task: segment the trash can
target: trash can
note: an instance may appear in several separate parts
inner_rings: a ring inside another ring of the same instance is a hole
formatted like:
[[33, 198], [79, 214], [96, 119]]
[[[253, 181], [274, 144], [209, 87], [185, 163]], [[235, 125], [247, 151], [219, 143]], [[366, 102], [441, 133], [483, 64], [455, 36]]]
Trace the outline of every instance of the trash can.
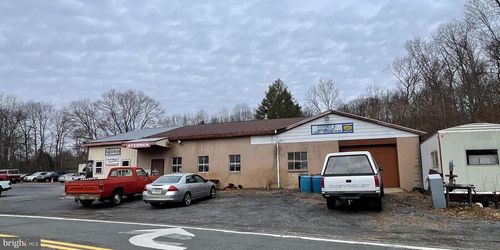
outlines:
[[312, 191], [315, 193], [321, 193], [321, 184], [322, 176], [320, 175], [314, 175], [316, 176], [312, 176]]
[[299, 176], [299, 187], [301, 192], [309, 193], [312, 192], [312, 176], [306, 175], [303, 175]]
[[440, 175], [438, 174], [429, 174], [426, 179], [429, 183], [429, 187], [431, 191], [432, 197], [433, 207], [438, 209], [442, 208], [446, 208], [447, 206], [445, 198], [443, 189], [444, 189], [443, 185], [443, 181]]

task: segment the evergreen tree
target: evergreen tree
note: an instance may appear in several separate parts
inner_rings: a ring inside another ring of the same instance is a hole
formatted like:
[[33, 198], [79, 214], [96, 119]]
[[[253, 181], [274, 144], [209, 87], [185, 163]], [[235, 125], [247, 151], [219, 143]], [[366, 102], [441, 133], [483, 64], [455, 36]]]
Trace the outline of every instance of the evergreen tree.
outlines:
[[281, 118], [298, 117], [302, 116], [302, 111], [300, 106], [294, 99], [289, 91], [287, 87], [282, 80], [278, 78], [270, 85], [268, 90], [266, 93], [264, 98], [259, 106], [256, 111], [256, 119], [266, 119], [264, 118], [272, 119]]

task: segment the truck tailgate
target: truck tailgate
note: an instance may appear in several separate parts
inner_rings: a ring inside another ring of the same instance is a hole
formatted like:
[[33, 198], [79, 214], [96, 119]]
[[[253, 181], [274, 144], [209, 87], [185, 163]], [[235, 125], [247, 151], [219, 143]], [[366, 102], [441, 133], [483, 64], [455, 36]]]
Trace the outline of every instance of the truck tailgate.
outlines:
[[67, 195], [80, 194], [95, 194], [99, 193], [99, 186], [100, 182], [96, 180], [81, 180], [83, 181], [78, 181], [66, 182], [65, 187], [65, 192]]
[[375, 184], [375, 180], [374, 176], [324, 176], [324, 186], [323, 191], [326, 192], [371, 192], [375, 191], [379, 189]]

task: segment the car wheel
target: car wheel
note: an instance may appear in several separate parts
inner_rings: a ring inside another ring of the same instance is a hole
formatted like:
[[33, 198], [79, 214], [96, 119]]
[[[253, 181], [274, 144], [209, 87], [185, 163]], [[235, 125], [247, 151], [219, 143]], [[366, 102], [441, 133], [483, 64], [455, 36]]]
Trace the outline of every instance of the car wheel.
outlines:
[[123, 199], [123, 195], [121, 191], [117, 190], [115, 190], [112, 195], [111, 199], [111, 203], [116, 206], [120, 204], [121, 204], [121, 203]]
[[2, 189], [2, 188], [0, 188], [0, 195], [1, 197]]
[[210, 198], [212, 198], [212, 199], [216, 197], [216, 191], [215, 187], [211, 187], [210, 194]]
[[334, 198], [327, 198], [326, 200], [327, 208], [331, 210], [334, 210], [336, 207], [336, 199]]
[[93, 202], [93, 200], [80, 200], [80, 202], [82, 206], [87, 208], [91, 206]]
[[375, 198], [373, 202], [374, 208], [374, 210], [378, 212], [381, 211], [382, 211], [383, 207], [382, 209], [382, 197], [377, 197], [379, 198]]
[[183, 205], [186, 206], [190, 206], [192, 201], [192, 197], [190, 193], [188, 191], [184, 196], [183, 201]]
[[383, 184], [380, 188], [381, 197], [385, 196], [384, 195], [384, 189]]

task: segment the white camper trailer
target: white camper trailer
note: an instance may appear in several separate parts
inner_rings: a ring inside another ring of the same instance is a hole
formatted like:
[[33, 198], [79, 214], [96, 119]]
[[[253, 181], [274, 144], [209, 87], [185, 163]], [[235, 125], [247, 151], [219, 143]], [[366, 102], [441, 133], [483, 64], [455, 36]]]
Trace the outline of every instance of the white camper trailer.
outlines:
[[[421, 145], [422, 173], [424, 181], [430, 170], [433, 170], [445, 175], [449, 173], [449, 163], [453, 160], [454, 170], [454, 174], [459, 176], [455, 179], [457, 184], [473, 184], [478, 192], [496, 192], [500, 191], [500, 166], [499, 162], [500, 140], [500, 124], [482, 123], [473, 123], [441, 130], [426, 140]], [[424, 182], [424, 188], [428, 189], [428, 184]]]

